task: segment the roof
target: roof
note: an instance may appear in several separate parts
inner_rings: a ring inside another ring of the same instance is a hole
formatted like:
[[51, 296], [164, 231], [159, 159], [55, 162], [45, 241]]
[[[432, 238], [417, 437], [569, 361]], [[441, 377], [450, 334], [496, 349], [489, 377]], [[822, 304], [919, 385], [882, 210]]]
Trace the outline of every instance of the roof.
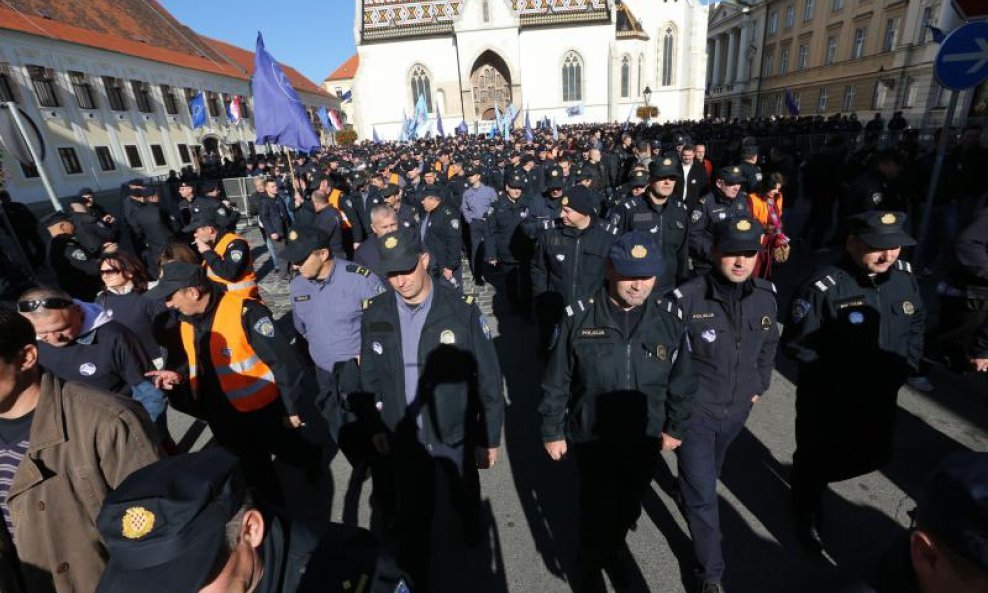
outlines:
[[627, 3], [622, 3], [617, 6], [616, 17], [616, 34], [618, 38], [636, 38], [645, 40], [649, 39], [648, 35], [644, 31], [640, 22], [633, 13]]
[[[5, 0], [0, 6], [0, 28], [95, 48], [194, 70], [245, 80], [249, 80], [253, 65], [253, 52], [199, 35], [175, 19], [154, 0], [135, 2], [128, 0], [63, 0], [56, 2], [41, 0]], [[323, 95], [327, 93], [293, 69], [283, 65], [286, 74], [296, 90]]]
[[359, 54], [354, 54], [325, 79], [325, 81], [352, 79], [355, 75], [359, 66]]

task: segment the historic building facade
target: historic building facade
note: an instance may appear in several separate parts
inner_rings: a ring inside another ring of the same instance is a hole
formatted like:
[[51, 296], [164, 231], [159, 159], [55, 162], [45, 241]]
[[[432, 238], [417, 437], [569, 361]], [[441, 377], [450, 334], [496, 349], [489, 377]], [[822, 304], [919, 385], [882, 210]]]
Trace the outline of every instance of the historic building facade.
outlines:
[[708, 9], [697, 0], [356, 0], [355, 35], [360, 63], [353, 81], [354, 119], [360, 137], [369, 138], [375, 129], [382, 139], [397, 138], [404, 113], [411, 115], [419, 96], [425, 96], [432, 122], [441, 114], [447, 134], [463, 120], [475, 131], [489, 128], [497, 105], [502, 112], [510, 104], [529, 110], [533, 122], [547, 116], [561, 124], [635, 119], [635, 109], [644, 105], [643, 89], [652, 90], [650, 104], [660, 109], [659, 121], [701, 118], [706, 63], [705, 50]]

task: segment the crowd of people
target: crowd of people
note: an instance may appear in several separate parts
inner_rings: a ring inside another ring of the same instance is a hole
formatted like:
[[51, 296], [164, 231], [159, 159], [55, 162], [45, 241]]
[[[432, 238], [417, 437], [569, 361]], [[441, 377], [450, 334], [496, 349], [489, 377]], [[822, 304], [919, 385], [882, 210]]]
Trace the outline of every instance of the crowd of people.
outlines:
[[[496, 289], [495, 316], [535, 323], [542, 371], [539, 412], [544, 453], [553, 460], [574, 459], [579, 472], [579, 536], [574, 591], [631, 590], [627, 535], [636, 523], [660, 451], [675, 452], [678, 478], [674, 493], [693, 539], [697, 592], [716, 593], [727, 588], [716, 486], [727, 450], [771, 385], [778, 349], [798, 363], [792, 491], [795, 529], [808, 554], [824, 553], [821, 500], [828, 484], [881, 469], [892, 457], [897, 394], [905, 382], [929, 392], [934, 365], [960, 372], [988, 372], [988, 209], [982, 171], [988, 160], [981, 129], [972, 125], [952, 139], [932, 211], [922, 209], [934, 157], [896, 117], [888, 125], [845, 117], [687, 122], [653, 126], [579, 125], [506, 138], [471, 135], [324, 148], [313, 154], [269, 153], [176, 174], [160, 185], [134, 179], [122, 186], [118, 204], [97, 203], [94, 190], [82, 187], [66, 208], [38, 220], [3, 191], [0, 200], [23, 256], [0, 252], [0, 404], [0, 505], [6, 522], [0, 549], [0, 592], [347, 591], [364, 576], [374, 591], [431, 591], [432, 517], [452, 504], [467, 547], [483, 540], [479, 471], [497, 464], [505, 418], [503, 374], [490, 321], [464, 283]], [[931, 481], [916, 528], [896, 549], [895, 579], [859, 590], [961, 593], [988, 588], [988, 462], [983, 453], [948, 458]], [[296, 467], [312, 487], [328, 469], [327, 449], [337, 448], [372, 475], [375, 539], [358, 530], [291, 519], [275, 463]], [[220, 449], [186, 455], [169, 437], [169, 406], [206, 421]], [[267, 273], [286, 282], [292, 323], [280, 323], [258, 288]], [[255, 191], [241, 204], [224, 197], [221, 179], [250, 176]], [[781, 302], [772, 280], [788, 275], [799, 283], [791, 302]], [[928, 323], [926, 281], [935, 281], [939, 323]], [[826, 134], [821, 150], [804, 151], [800, 134]], [[805, 225], [791, 214], [802, 199], [810, 214]], [[930, 236], [918, 237], [922, 216], [932, 217]], [[922, 263], [901, 257], [920, 242]], [[243, 229], [257, 225], [263, 242], [248, 240]], [[269, 253], [270, 268], [254, 262], [261, 247]]]

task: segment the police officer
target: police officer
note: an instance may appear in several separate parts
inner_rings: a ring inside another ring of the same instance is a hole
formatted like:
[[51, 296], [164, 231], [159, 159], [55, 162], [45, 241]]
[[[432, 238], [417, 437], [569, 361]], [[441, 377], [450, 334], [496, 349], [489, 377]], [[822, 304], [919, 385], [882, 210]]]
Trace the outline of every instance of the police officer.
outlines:
[[559, 218], [562, 206], [561, 202], [564, 192], [565, 183], [561, 168], [553, 166], [546, 172], [545, 191], [532, 198], [532, 209], [533, 219], [545, 227], [544, 223], [554, 221]]
[[535, 299], [535, 307], [544, 351], [549, 345], [549, 338], [561, 316], [564, 306], [581, 296], [593, 293], [603, 282], [608, 250], [619, 232], [616, 228], [594, 224], [594, 205], [590, 190], [581, 187], [573, 189], [559, 200], [562, 210], [561, 224], [551, 221], [543, 223], [543, 231], [539, 234], [532, 265], [532, 288]]
[[383, 202], [377, 187], [370, 186], [368, 182], [368, 174], [364, 171], [358, 171], [353, 174], [350, 193], [342, 201], [343, 214], [350, 223], [354, 251], [368, 236], [370, 232], [369, 212], [373, 206]]
[[297, 216], [294, 227], [309, 226], [320, 229], [329, 236], [330, 246], [335, 258], [345, 258], [346, 254], [343, 239], [343, 223], [339, 211], [330, 204], [330, 193], [320, 189], [312, 192], [309, 203], [312, 211], [311, 217], [307, 220]]
[[490, 208], [487, 215], [485, 245], [485, 259], [492, 268], [496, 267], [504, 281], [504, 288], [510, 305], [517, 312], [527, 315], [531, 302], [531, 262], [534, 250], [535, 229], [525, 224], [530, 215], [530, 203], [523, 193], [527, 181], [524, 173], [514, 172], [508, 180], [504, 192]]
[[484, 285], [483, 269], [485, 260], [482, 246], [486, 231], [486, 217], [491, 206], [497, 199], [497, 192], [491, 187], [482, 183], [482, 171], [475, 168], [465, 170], [465, 177], [469, 187], [464, 191], [461, 207], [463, 219], [468, 226], [469, 252], [469, 263], [475, 285], [480, 286]]
[[721, 221], [750, 217], [747, 195], [740, 192], [746, 180], [739, 166], [726, 166], [718, 170], [714, 185], [709, 193], [701, 197], [696, 209], [690, 214], [689, 249], [694, 269], [699, 273], [704, 273], [712, 267], [711, 256], [714, 226]]
[[657, 294], [666, 294], [689, 276], [689, 261], [688, 238], [689, 214], [685, 203], [675, 197], [677, 185], [682, 183], [678, 161], [668, 157], [654, 159], [649, 166], [650, 184], [642, 198], [626, 200], [611, 219], [622, 233], [639, 229], [654, 235], [654, 240], [659, 248], [663, 259], [662, 268], [666, 272], [656, 288]]
[[762, 181], [763, 175], [761, 169], [758, 164], [759, 154], [758, 146], [754, 144], [747, 144], [741, 147], [740, 162], [738, 165], [744, 178], [740, 192], [740, 196], [746, 196], [752, 192], [759, 191], [762, 186]]
[[[75, 226], [69, 214], [61, 211], [57, 211], [41, 219], [41, 225], [47, 229], [52, 238], [48, 247], [48, 261], [55, 273], [60, 287], [73, 297], [83, 301], [92, 302], [102, 287], [99, 272], [99, 254], [86, 249], [75, 236]], [[104, 243], [100, 249], [104, 252], [114, 252], [117, 248], [116, 243]]]
[[260, 302], [237, 292], [225, 292], [208, 279], [201, 266], [183, 262], [171, 262], [164, 265], [159, 283], [145, 294], [145, 298], [164, 301], [167, 307], [178, 312], [181, 320], [180, 334], [188, 362], [188, 369], [150, 371], [147, 375], [153, 378], [156, 387], [171, 391], [180, 386], [182, 395], [188, 395], [189, 411], [207, 422], [218, 444], [228, 447], [241, 457], [250, 482], [272, 501], [280, 503], [281, 495], [271, 458], [274, 454], [283, 462], [304, 467], [310, 477], [319, 474], [320, 451], [303, 440], [296, 430], [304, 425], [302, 413], [308, 413], [312, 399], [304, 389], [305, 372], [288, 334], [275, 326], [270, 310]]
[[462, 239], [459, 213], [443, 202], [443, 192], [434, 186], [426, 186], [420, 193], [424, 213], [419, 232], [425, 248], [430, 254], [430, 270], [434, 277], [442, 283], [458, 290], [462, 290], [462, 281], [461, 258]]
[[683, 284], [673, 293], [687, 323], [691, 358], [699, 383], [690, 423], [682, 446], [677, 449], [679, 483], [698, 566], [698, 593], [720, 593], [724, 567], [716, 486], [728, 447], [742, 429], [752, 407], [769, 389], [778, 339], [775, 288], [771, 282], [752, 277], [763, 231], [756, 220], [743, 218], [719, 223], [715, 226], [712, 271]]
[[74, 200], [70, 203], [71, 217], [74, 224], [76, 237], [85, 248], [92, 252], [98, 252], [104, 243], [117, 241], [119, 233], [115, 225], [115, 219], [112, 215], [104, 213], [101, 208], [97, 210], [91, 188], [83, 188]]
[[676, 449], [683, 441], [697, 386], [687, 349], [686, 324], [678, 307], [652, 293], [662, 260], [649, 234], [633, 230], [611, 245], [608, 257], [607, 286], [570, 303], [548, 361], [542, 383], [543, 398], [539, 408], [545, 450], [556, 462], [572, 452], [580, 474], [580, 521], [578, 563], [580, 567], [580, 591], [605, 591], [600, 570], [606, 567], [617, 590], [627, 585], [630, 554], [624, 542], [627, 532], [637, 520], [659, 451]]
[[612, 198], [608, 203], [607, 216], [612, 224], [617, 225], [621, 222], [622, 210], [626, 202], [636, 202], [645, 195], [646, 189], [650, 183], [650, 178], [649, 173], [640, 168], [636, 168], [631, 171], [628, 183], [615, 191]]
[[845, 202], [841, 203], [840, 214], [845, 216], [870, 210], [895, 211], [904, 210], [908, 207], [907, 201], [902, 194], [898, 184], [901, 168], [898, 155], [893, 150], [886, 150], [876, 153], [871, 167], [853, 180], [850, 186]]
[[[397, 217], [398, 223], [402, 228], [408, 228], [417, 229], [420, 220], [416, 209], [404, 203], [402, 194], [405, 191], [395, 184], [389, 184], [380, 192], [385, 204], [392, 208]], [[373, 228], [373, 219], [370, 224]]]
[[500, 369], [490, 330], [472, 296], [463, 296], [433, 280], [428, 273], [430, 253], [424, 252], [418, 234], [404, 230], [381, 237], [382, 252], [381, 265], [393, 290], [368, 300], [361, 323], [360, 377], [363, 391], [377, 396], [364, 418], [379, 458], [371, 467], [379, 479], [385, 473], [392, 481], [397, 497], [383, 496], [381, 500], [397, 500], [397, 508], [385, 509], [395, 522], [399, 564], [411, 572], [416, 590], [428, 591], [431, 525], [435, 508], [436, 482], [450, 488], [455, 505], [462, 513], [468, 544], [479, 541], [479, 483], [477, 468], [489, 468], [497, 461], [504, 411]]
[[220, 209], [200, 214], [183, 230], [194, 234], [195, 240], [194, 246], [200, 253], [205, 263], [209, 279], [223, 286], [227, 292], [234, 292], [247, 297], [258, 298], [257, 278], [255, 273], [251, 251], [247, 240], [235, 233], [226, 231], [225, 209]]
[[906, 216], [898, 212], [870, 211], [849, 218], [844, 258], [839, 264], [821, 268], [797, 293], [783, 336], [784, 349], [800, 363], [796, 405], [796, 450], [794, 455], [792, 483], [799, 535], [806, 548], [819, 553], [822, 543], [818, 529], [821, 498], [828, 482], [848, 479], [880, 468], [888, 462], [892, 453], [897, 394], [912, 368], [916, 370], [923, 351], [925, 308], [910, 263], [899, 259], [902, 248], [916, 243], [903, 229]]
[[169, 216], [160, 206], [160, 199], [156, 191], [152, 188], [145, 188], [142, 193], [142, 202], [134, 206], [132, 210], [132, 219], [145, 246], [145, 263], [150, 277], [156, 277], [158, 273], [158, 259], [163, 251], [175, 238], [175, 225], [177, 221], [173, 221]]
[[360, 321], [363, 301], [384, 292], [384, 285], [369, 269], [336, 257], [332, 251], [330, 235], [315, 227], [298, 227], [289, 232], [283, 256], [299, 272], [289, 285], [294, 325], [299, 334], [307, 340], [310, 355], [316, 366], [316, 375], [320, 388], [321, 399], [316, 402], [327, 418], [332, 436], [336, 440], [343, 420], [340, 402], [330, 396], [336, 395], [337, 379], [333, 374], [338, 364], [357, 358], [360, 352]]
[[[361, 244], [354, 254], [354, 262], [369, 269], [377, 275], [380, 280], [386, 280], [386, 276], [380, 268], [380, 237], [386, 234], [391, 233], [399, 229], [398, 219], [394, 209], [386, 204], [380, 204], [373, 207], [370, 214], [372, 234]], [[409, 226], [408, 229], [417, 230], [417, 226]]]

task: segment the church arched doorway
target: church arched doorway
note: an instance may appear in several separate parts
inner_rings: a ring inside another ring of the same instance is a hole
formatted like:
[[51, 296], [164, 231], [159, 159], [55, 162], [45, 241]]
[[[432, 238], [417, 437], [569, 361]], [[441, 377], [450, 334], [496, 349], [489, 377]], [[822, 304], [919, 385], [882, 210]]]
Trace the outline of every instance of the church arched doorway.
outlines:
[[470, 79], [474, 103], [475, 116], [482, 120], [494, 120], [494, 104], [503, 112], [512, 101], [512, 93], [510, 72], [504, 60], [497, 54], [489, 50], [483, 53], [478, 57], [473, 66]]

